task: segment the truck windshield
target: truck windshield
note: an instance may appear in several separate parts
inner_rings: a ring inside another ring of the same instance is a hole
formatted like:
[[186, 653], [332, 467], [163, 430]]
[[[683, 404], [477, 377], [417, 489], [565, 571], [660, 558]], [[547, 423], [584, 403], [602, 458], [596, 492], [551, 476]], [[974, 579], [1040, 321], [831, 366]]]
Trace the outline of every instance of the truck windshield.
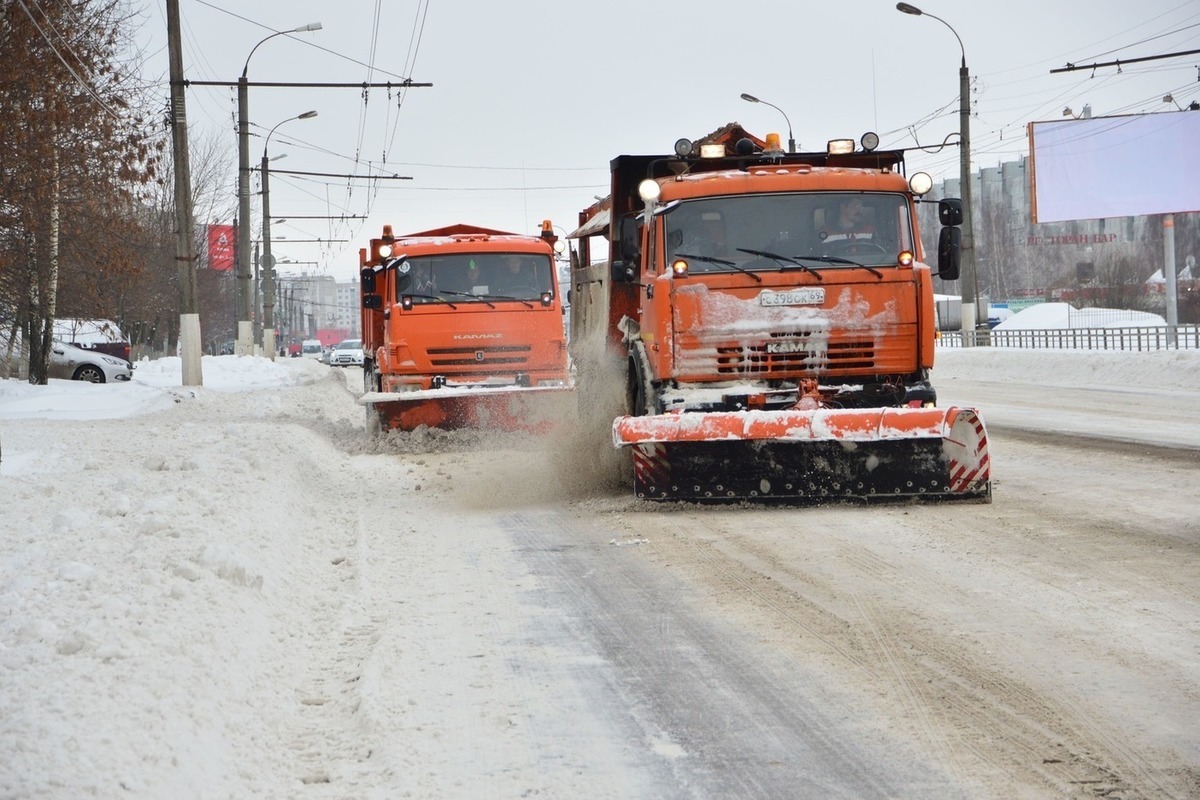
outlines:
[[678, 257], [690, 259], [689, 271], [695, 273], [797, 269], [827, 270], [859, 265], [878, 267], [896, 266], [898, 252], [913, 249], [908, 200], [899, 193], [805, 192], [784, 194], [727, 196], [684, 201], [664, 214], [667, 263]]
[[552, 261], [549, 256], [529, 253], [478, 253], [410, 257], [398, 267], [396, 300], [409, 295], [415, 304], [451, 302], [455, 303], [486, 302], [510, 299], [527, 301], [539, 299], [544, 292], [554, 292]]

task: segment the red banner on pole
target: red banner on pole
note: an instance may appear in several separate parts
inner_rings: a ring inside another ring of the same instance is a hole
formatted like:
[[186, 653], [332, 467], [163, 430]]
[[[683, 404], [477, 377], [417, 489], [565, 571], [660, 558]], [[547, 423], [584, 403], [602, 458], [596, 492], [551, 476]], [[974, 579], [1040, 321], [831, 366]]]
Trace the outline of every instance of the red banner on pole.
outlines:
[[210, 270], [229, 271], [234, 268], [235, 260], [235, 228], [231, 225], [208, 225], [208, 262]]

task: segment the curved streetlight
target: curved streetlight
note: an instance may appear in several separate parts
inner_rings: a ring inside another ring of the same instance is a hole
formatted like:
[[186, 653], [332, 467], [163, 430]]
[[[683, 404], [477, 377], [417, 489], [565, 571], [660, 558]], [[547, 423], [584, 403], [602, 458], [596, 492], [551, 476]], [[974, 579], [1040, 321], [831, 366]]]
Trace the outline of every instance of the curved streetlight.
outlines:
[[952, 26], [944, 20], [907, 3], [901, 2], [895, 6], [902, 13], [917, 16], [927, 16], [940, 22], [951, 30], [959, 44], [962, 57], [959, 73], [960, 95], [960, 179], [964, 218], [961, 241], [961, 325], [964, 347], [973, 346], [978, 301], [976, 285], [977, 266], [973, 232], [973, 212], [970, 158], [970, 125], [969, 74], [962, 40]]
[[765, 104], [779, 111], [784, 117], [788, 127], [789, 138], [788, 142], [789, 146], [789, 153], [796, 153], [795, 141], [793, 135], [790, 120], [785, 112], [779, 107], [771, 103], [762, 100], [748, 93], [741, 93], [740, 98], [748, 102]]
[[323, 27], [319, 21], [284, 31], [275, 32], [261, 39], [251, 50], [238, 81], [237, 95], [238, 101], [238, 149], [239, 153], [237, 251], [238, 255], [237, 296], [238, 327], [235, 351], [238, 355], [250, 355], [253, 345], [253, 334], [251, 322], [251, 306], [250, 219], [248, 105], [248, 89], [247, 72], [250, 58], [263, 43], [275, 37], [287, 34], [319, 30]]
[[265, 139], [261, 165], [262, 195], [262, 243], [263, 309], [262, 342], [264, 353], [273, 361], [275, 357], [275, 342], [274, 317], [275, 293], [274, 264], [271, 251], [271, 221], [269, 203], [269, 164], [268, 149], [271, 136], [282, 125], [290, 121], [308, 119], [318, 116], [317, 110], [311, 110], [293, 117], [287, 118], [271, 128]]

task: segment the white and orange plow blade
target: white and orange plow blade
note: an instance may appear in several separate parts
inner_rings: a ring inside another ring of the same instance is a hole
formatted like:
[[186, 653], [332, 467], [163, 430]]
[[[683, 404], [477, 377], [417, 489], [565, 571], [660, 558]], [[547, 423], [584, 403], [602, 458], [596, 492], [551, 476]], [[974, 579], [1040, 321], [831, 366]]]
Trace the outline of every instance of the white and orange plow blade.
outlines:
[[663, 414], [654, 416], [617, 418], [612, 426], [615, 446], [633, 446], [636, 494], [649, 499], [727, 499], [769, 497], [817, 499], [922, 496], [972, 496], [990, 499], [990, 468], [986, 431], [974, 408], [935, 408], [837, 409]]

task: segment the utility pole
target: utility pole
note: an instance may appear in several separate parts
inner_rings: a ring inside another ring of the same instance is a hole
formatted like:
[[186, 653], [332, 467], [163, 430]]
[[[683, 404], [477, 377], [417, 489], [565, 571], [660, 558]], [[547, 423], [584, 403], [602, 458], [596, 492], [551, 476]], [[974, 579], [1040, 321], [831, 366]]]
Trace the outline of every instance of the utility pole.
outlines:
[[280, 35], [319, 30], [323, 27], [319, 21], [288, 30], [275, 32], [263, 38], [252, 48], [237, 82], [238, 134], [238, 150], [239, 162], [238, 185], [239, 215], [243, 223], [238, 230], [239, 256], [237, 264], [238, 310], [236, 354], [241, 355], [252, 355], [254, 343], [251, 315], [251, 294], [250, 231], [249, 227], [250, 215], [249, 182], [250, 174], [248, 128], [248, 65], [256, 49], [265, 42]]
[[255, 240], [252, 262], [253, 277], [252, 284], [252, 295], [253, 299], [251, 315], [255, 349], [258, 350], [262, 345], [262, 329], [261, 325], [262, 311], [260, 292], [260, 285], [261, 281], [260, 270], [261, 259], [260, 254], [260, 243]]
[[977, 259], [974, 241], [974, 211], [971, 168], [970, 163], [970, 80], [964, 45], [956, 29], [943, 19], [904, 2], [899, 2], [896, 7], [902, 13], [917, 16], [928, 16], [949, 28], [960, 46], [961, 62], [959, 74], [960, 166], [960, 189], [964, 218], [961, 235], [961, 269], [960, 278], [962, 347], [971, 347], [976, 343], [976, 325], [978, 302], [977, 279]]
[[1165, 283], [1167, 337], [1171, 346], [1177, 347], [1177, 325], [1178, 321], [1177, 310], [1178, 297], [1176, 283], [1175, 239], [1174, 232], [1174, 213], [1163, 214], [1164, 248], [1164, 263], [1163, 272]]
[[268, 150], [271, 136], [279, 127], [287, 122], [312, 118], [318, 115], [317, 110], [311, 110], [282, 121], [274, 126], [266, 136], [261, 164], [262, 200], [262, 234], [263, 246], [261, 267], [264, 278], [262, 329], [262, 341], [267, 356], [273, 361], [275, 357], [275, 321], [274, 312], [276, 288], [275, 283], [275, 260], [271, 251], [271, 221], [269, 201], [269, 159]]
[[169, 67], [171, 91], [171, 111], [174, 172], [174, 190], [176, 229], [176, 257], [180, 279], [180, 350], [183, 386], [199, 386], [203, 384], [201, 361], [201, 332], [196, 297], [196, 281], [189, 157], [178, 0], [167, 0]]
[[249, 183], [248, 100], [247, 79], [244, 71], [238, 82], [237, 100], [238, 108], [238, 176], [239, 224], [237, 231], [236, 294], [237, 306], [237, 322], [235, 351], [237, 355], [252, 355], [252, 336], [250, 318], [250, 212]]

